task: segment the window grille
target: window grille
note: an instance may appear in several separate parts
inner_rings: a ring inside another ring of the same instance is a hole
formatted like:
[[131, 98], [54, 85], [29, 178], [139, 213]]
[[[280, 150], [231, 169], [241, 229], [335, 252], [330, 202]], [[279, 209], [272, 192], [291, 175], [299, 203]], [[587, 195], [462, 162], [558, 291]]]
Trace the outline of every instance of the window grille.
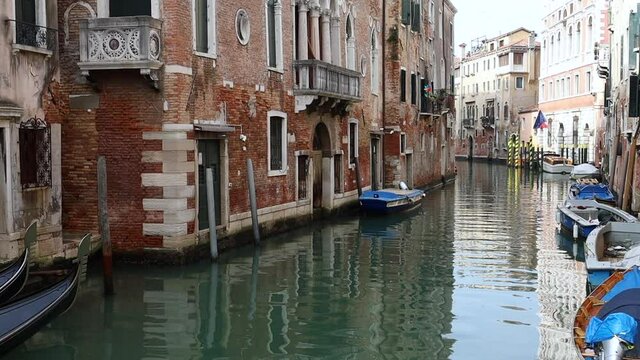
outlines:
[[23, 189], [43, 187], [50, 187], [52, 183], [51, 148], [51, 135], [49, 125], [43, 120], [39, 118], [31, 118], [20, 123], [19, 132], [20, 164], [20, 174], [21, 184]]

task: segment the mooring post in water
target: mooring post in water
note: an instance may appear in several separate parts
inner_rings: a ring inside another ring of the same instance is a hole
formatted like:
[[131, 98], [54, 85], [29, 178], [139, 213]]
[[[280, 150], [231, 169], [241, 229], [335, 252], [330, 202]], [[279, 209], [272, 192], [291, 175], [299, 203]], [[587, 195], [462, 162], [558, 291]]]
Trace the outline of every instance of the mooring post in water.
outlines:
[[260, 248], [255, 248], [254, 251], [252, 263], [252, 268], [250, 288], [249, 307], [248, 320], [252, 322], [255, 318], [256, 309], [257, 289], [258, 278], [259, 266], [259, 260], [261, 251]]
[[247, 159], [248, 182], [249, 188], [249, 193], [252, 219], [254, 238], [255, 245], [260, 245], [260, 239], [258, 218], [257, 209], [256, 194], [254, 174], [253, 164], [251, 159]]
[[98, 177], [98, 201], [102, 247], [104, 286], [104, 291], [105, 295], [112, 295], [114, 292], [113, 284], [112, 259], [112, 249], [108, 216], [107, 197], [107, 181], [106, 160], [104, 156], [99, 156], [97, 161]]
[[360, 178], [359, 163], [359, 159], [356, 155], [356, 157], [354, 157], [355, 165], [355, 170], [356, 182], [359, 198], [362, 194], [362, 188]]
[[213, 172], [211, 168], [206, 168], [206, 183], [207, 203], [209, 227], [210, 251], [211, 258], [216, 261], [218, 257], [217, 235], [216, 228], [217, 224], [216, 223], [215, 195], [214, 191], [213, 182]]

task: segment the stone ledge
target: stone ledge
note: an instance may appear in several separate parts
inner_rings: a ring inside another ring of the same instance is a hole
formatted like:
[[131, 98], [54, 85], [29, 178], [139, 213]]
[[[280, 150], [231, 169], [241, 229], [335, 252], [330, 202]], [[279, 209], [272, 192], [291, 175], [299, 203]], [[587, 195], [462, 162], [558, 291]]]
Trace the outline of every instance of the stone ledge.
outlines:
[[188, 185], [187, 177], [187, 173], [177, 174], [162, 174], [155, 173], [151, 174], [142, 174], [142, 186], [149, 187], [154, 187], [177, 186], [184, 186]]
[[162, 210], [167, 211], [171, 211], [186, 210], [188, 205], [187, 203], [187, 199], [143, 199], [143, 209], [146, 211]]
[[143, 235], [148, 236], [170, 236], [168, 237], [177, 236], [182, 236], [187, 235], [187, 224], [186, 223], [182, 224], [143, 224]]
[[178, 140], [187, 139], [187, 132], [143, 132], [143, 140]]
[[141, 163], [162, 163], [168, 161], [183, 162], [187, 162], [187, 152], [183, 150], [181, 151], [143, 151]]

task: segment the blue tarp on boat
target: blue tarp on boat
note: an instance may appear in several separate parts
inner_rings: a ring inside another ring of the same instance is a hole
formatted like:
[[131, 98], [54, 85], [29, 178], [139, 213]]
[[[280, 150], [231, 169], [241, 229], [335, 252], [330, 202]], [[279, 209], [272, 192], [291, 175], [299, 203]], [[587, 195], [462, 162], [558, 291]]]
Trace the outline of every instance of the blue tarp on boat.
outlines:
[[610, 314], [604, 319], [597, 317], [591, 318], [585, 336], [585, 341], [590, 344], [593, 344], [605, 341], [611, 339], [616, 336], [628, 343], [633, 344], [635, 343], [637, 332], [637, 321], [631, 316], [627, 314], [618, 312]]
[[609, 202], [615, 201], [615, 197], [607, 185], [603, 184], [574, 184], [570, 186], [570, 191], [573, 196], [573, 198], [581, 200], [597, 200]]
[[[603, 301], [608, 302], [619, 294], [626, 290], [637, 288], [640, 288], [640, 270], [638, 267], [634, 267], [634, 268], [625, 274], [624, 278], [615, 285], [602, 299]], [[638, 301], [640, 304], [640, 297]]]

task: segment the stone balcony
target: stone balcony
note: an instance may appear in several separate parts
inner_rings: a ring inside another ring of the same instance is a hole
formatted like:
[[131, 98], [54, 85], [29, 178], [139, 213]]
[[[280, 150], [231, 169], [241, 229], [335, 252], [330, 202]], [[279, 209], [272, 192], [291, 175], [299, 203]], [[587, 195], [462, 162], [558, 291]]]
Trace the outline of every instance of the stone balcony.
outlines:
[[80, 23], [80, 60], [78, 64], [84, 76], [88, 76], [90, 71], [101, 70], [139, 69], [141, 74], [149, 75], [151, 71], [159, 69], [162, 65], [161, 58], [162, 42], [161, 38], [162, 21], [148, 16], [132, 16], [130, 17], [122, 17], [83, 19]]
[[466, 128], [474, 128], [475, 126], [475, 120], [473, 119], [463, 119], [463, 126]]
[[335, 109], [338, 104], [343, 108], [352, 103], [362, 101], [361, 91], [362, 75], [358, 72], [318, 60], [296, 60], [294, 64], [296, 75], [296, 87], [293, 92], [296, 97], [296, 111], [300, 111], [315, 103], [318, 107], [328, 104], [331, 109]]
[[491, 116], [483, 116], [482, 118], [481, 116], [482, 126], [486, 128], [494, 127], [495, 125], [495, 117]]

